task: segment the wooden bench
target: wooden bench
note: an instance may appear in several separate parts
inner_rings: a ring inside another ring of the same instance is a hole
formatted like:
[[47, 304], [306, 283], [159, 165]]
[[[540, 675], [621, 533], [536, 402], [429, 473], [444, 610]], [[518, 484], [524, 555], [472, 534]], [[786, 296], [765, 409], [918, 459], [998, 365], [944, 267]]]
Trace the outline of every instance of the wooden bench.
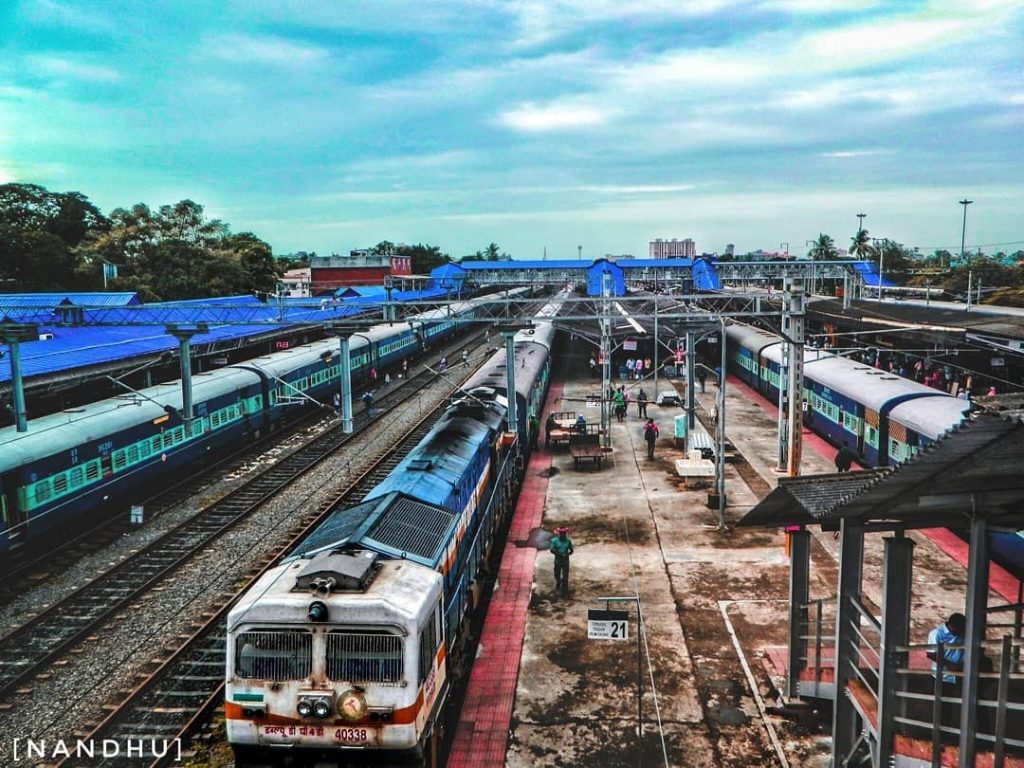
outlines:
[[592, 460], [600, 470], [605, 453], [600, 444], [600, 430], [598, 425], [588, 425], [586, 434], [578, 433], [570, 435], [570, 452], [574, 461], [574, 468], [578, 470], [583, 460]]
[[572, 431], [568, 429], [559, 427], [551, 430], [547, 434], [546, 440], [550, 443], [552, 447], [557, 447], [560, 445], [569, 445]]

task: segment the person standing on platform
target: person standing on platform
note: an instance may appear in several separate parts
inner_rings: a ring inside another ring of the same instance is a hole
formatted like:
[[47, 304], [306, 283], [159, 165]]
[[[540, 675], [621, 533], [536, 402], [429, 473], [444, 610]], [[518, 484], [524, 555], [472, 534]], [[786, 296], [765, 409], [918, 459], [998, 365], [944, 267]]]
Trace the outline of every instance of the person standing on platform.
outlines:
[[402, 377], [405, 377], [407, 375], [408, 367], [408, 359], [403, 357], [402, 364]]
[[556, 537], [550, 542], [550, 550], [554, 556], [554, 571], [556, 592], [563, 597], [568, 596], [568, 586], [570, 557], [574, 552], [573, 542], [568, 537], [568, 528], [563, 526], [556, 529]]
[[[961, 676], [952, 673], [962, 671], [964, 655], [963, 647], [966, 625], [966, 617], [960, 613], [952, 613], [947, 620], [930, 631], [927, 640], [928, 645], [936, 645], [943, 642], [942, 677], [942, 721], [944, 725], [958, 726], [958, 708], [955, 702], [949, 702], [948, 698], [960, 698]], [[933, 678], [938, 674], [937, 647], [926, 652], [927, 657], [932, 659], [931, 669]]]
[[597, 361], [592, 353], [589, 359], [589, 366], [590, 374], [591, 378], [597, 378]]
[[836, 454], [834, 461], [838, 473], [849, 472], [852, 465], [853, 455], [849, 449], [846, 441]]
[[469, 361], [469, 355], [468, 351], [464, 349], [461, 353], [461, 359], [463, 367], [468, 367]]
[[638, 392], [636, 401], [638, 409], [638, 417], [643, 418], [647, 418], [647, 397], [645, 391], [641, 388]]
[[621, 388], [613, 393], [612, 398], [615, 416], [618, 422], [622, 422], [624, 420], [625, 410], [625, 398]]
[[441, 374], [446, 373], [447, 369], [447, 361], [446, 356], [441, 356], [439, 363], [439, 370]]
[[555, 417], [554, 412], [550, 412], [545, 423], [545, 448], [549, 449], [553, 430], [557, 429], [559, 425]]
[[644, 427], [644, 438], [647, 444], [647, 455], [648, 459], [653, 459], [656, 442], [659, 435], [659, 430], [652, 417], [648, 419]]
[[528, 421], [528, 431], [531, 450], [536, 450], [538, 441], [539, 431], [539, 422], [535, 414], [530, 414]]
[[374, 398], [371, 391], [366, 391], [362, 397], [363, 402], [365, 407], [367, 416], [372, 418], [374, 414], [373, 407]]
[[700, 392], [705, 393], [706, 372], [702, 369], [697, 372], [697, 378], [700, 388]]

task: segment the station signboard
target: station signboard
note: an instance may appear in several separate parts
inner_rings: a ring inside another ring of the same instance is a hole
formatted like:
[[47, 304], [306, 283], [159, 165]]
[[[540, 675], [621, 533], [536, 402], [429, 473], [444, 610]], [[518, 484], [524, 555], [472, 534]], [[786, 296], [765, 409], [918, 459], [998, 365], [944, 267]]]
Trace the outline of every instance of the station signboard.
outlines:
[[628, 612], [624, 611], [589, 609], [587, 626], [588, 630], [588, 639], [609, 640], [628, 640]]

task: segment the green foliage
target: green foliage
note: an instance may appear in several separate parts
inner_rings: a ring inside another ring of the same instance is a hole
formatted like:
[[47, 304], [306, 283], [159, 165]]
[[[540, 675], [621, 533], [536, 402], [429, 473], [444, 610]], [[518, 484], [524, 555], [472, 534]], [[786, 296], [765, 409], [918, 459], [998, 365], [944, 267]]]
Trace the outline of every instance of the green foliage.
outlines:
[[852, 243], [847, 252], [853, 254], [856, 258], [863, 259], [874, 258], [876, 249], [872, 246], [868, 231], [860, 228], [852, 239]]
[[0, 186], [0, 279], [14, 279], [16, 291], [97, 290], [103, 288], [101, 266], [104, 261], [118, 265], [118, 277], [109, 282], [108, 289], [138, 292], [143, 301], [182, 299], [266, 291], [273, 292], [279, 272], [269, 245], [251, 233], [232, 234], [221, 220], [205, 218], [203, 206], [189, 199], [155, 210], [140, 202], [130, 208], [115, 208], [107, 218], [85, 197], [78, 192], [52, 193], [37, 185], [10, 184]]
[[402, 246], [396, 250], [401, 255], [410, 257], [412, 274], [427, 274], [433, 269], [452, 260], [448, 254], [442, 252], [438, 246], [421, 244], [411, 246]]
[[834, 240], [828, 235], [820, 233], [818, 237], [813, 243], [811, 248], [808, 252], [808, 256], [814, 260], [831, 260], [837, 257], [838, 253]]

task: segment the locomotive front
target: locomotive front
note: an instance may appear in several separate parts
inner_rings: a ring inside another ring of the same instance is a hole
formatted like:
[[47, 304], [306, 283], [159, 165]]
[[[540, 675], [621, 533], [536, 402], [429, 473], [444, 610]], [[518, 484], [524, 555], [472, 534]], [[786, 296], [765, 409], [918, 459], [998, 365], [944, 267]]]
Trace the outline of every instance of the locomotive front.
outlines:
[[241, 763], [250, 758], [264, 760], [274, 752], [315, 756], [346, 750], [345, 759], [355, 762], [383, 757], [419, 757], [446, 692], [440, 574], [408, 561], [385, 560], [369, 550], [326, 551], [309, 558], [291, 560], [265, 574], [232, 611], [229, 618], [225, 703], [228, 738]]

